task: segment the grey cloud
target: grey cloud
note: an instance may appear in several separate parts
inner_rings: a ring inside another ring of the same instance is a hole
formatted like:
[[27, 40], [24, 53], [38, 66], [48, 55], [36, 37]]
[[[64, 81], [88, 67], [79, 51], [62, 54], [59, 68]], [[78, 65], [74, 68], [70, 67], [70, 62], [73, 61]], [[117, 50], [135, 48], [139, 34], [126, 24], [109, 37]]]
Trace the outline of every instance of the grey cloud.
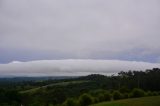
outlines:
[[11, 75], [16, 76], [76, 76], [92, 74], [101, 74], [108, 75], [117, 73], [121, 71], [136, 70], [142, 70], [155, 68], [160, 68], [160, 64], [156, 63], [139, 62], [133, 61], [129, 61], [111, 60], [100, 60], [82, 59], [69, 59], [65, 60], [44, 60], [34, 61], [24, 62], [14, 61], [10, 63], [6, 64], [0, 64], [0, 75], [3, 76]]
[[160, 35], [160, 0], [67, 0], [24, 0], [1, 0], [0, 11], [0, 49], [13, 49], [18, 50], [25, 49], [31, 51], [41, 51], [52, 54], [53, 53], [67, 54], [73, 58], [91, 58], [100, 57], [115, 58], [122, 55], [131, 55], [135, 57], [141, 57], [159, 55], [160, 53], [160, 41], [159, 43]]

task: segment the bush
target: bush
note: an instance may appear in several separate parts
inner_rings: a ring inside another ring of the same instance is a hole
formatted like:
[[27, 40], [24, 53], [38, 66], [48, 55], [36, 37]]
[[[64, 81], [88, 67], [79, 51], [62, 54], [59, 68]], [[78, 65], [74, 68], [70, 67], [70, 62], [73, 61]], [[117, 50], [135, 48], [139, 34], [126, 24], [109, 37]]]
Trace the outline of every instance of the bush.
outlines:
[[99, 98], [95, 97], [93, 99], [93, 103], [98, 103], [99, 102]]
[[108, 92], [105, 90], [104, 90], [98, 89], [100, 90], [91, 91], [90, 93], [94, 98], [94, 103], [105, 101], [107, 101], [111, 100], [112, 95]]
[[104, 94], [99, 94], [97, 98], [98, 98], [98, 102], [106, 101], [105, 100]]
[[153, 96], [153, 93], [150, 91], [149, 90], [146, 94], [146, 96]]
[[113, 99], [115, 100], [122, 99], [122, 94], [118, 91], [114, 91], [113, 94]]
[[158, 92], [154, 91], [153, 94], [153, 96], [158, 96], [159, 95]]
[[145, 96], [145, 92], [141, 89], [136, 88], [132, 90], [130, 97], [134, 98], [137, 97], [144, 97]]
[[126, 87], [121, 87], [119, 90], [120, 93], [129, 93], [131, 91]]
[[71, 98], [67, 99], [63, 104], [63, 106], [77, 106], [78, 105], [77, 101]]
[[106, 101], [110, 101], [112, 97], [112, 96], [109, 92], [105, 92], [107, 93], [104, 93], [104, 100]]
[[93, 103], [93, 100], [91, 96], [87, 94], [84, 94], [80, 96], [79, 101], [80, 106], [87, 106]]
[[98, 89], [99, 90], [90, 91], [89, 94], [94, 97], [97, 97], [97, 95], [103, 94], [107, 91], [106, 90]]
[[128, 93], [124, 93], [122, 96], [123, 99], [129, 98], [129, 94]]

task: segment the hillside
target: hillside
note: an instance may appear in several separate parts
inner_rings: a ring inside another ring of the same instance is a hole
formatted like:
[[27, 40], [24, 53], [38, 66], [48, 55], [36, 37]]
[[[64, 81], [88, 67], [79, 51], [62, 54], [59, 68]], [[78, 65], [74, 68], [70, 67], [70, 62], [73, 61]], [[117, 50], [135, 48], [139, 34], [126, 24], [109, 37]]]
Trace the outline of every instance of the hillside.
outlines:
[[[116, 100], [128, 98], [138, 97], [153, 96], [160, 95], [160, 78], [159, 80], [160, 73], [160, 69], [156, 68], [155, 68], [151, 70], [146, 70], [145, 72], [139, 71], [134, 71], [122, 72], [118, 73], [115, 77], [114, 75], [110, 76], [106, 76], [97, 74], [93, 74], [86, 76], [76, 77], [72, 77], [64, 79], [44, 79], [30, 78], [33, 80], [20, 80], [16, 81], [2, 80], [0, 82], [0, 106], [6, 106], [7, 103], [10, 106], [17, 106], [18, 104], [22, 104], [28, 106], [59, 106], [63, 104], [64, 103], [70, 103], [71, 100], [74, 103], [79, 103], [83, 106], [85, 102], [86, 97], [88, 98], [90, 102], [86, 105], [85, 106], [87, 106], [91, 104], [100, 103], [104, 101]], [[76, 106], [77, 105], [70, 105], [72, 106]]]
[[128, 99], [115, 101], [109, 102], [105, 102], [92, 105], [90, 106], [160, 106], [160, 96], [153, 96], [151, 97], [144, 97], [140, 98]]

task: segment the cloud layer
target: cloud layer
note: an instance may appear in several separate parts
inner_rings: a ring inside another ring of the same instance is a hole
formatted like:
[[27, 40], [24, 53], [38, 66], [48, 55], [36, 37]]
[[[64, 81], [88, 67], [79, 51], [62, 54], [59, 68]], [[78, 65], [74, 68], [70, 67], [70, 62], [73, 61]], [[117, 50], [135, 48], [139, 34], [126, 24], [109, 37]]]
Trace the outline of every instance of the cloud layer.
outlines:
[[15, 61], [11, 63], [5, 64], [0, 64], [0, 70], [1, 76], [6, 76], [10, 75], [17, 76], [78, 76], [92, 74], [100, 74], [109, 75], [117, 73], [121, 71], [136, 70], [143, 70], [155, 68], [160, 68], [160, 64], [143, 62], [129, 61], [111, 60], [93, 60], [75, 59], [70, 59], [68, 60], [43, 60], [39, 61], [21, 62]]
[[68, 0], [70, 1], [62, 0], [0, 0], [0, 53], [1, 51], [0, 57], [1, 61], [8, 61], [18, 60], [27, 61], [45, 59], [64, 59], [68, 58], [83, 59], [116, 59], [155, 62], [159, 61], [160, 47], [160, 41], [159, 43], [160, 35], [160, 0]]

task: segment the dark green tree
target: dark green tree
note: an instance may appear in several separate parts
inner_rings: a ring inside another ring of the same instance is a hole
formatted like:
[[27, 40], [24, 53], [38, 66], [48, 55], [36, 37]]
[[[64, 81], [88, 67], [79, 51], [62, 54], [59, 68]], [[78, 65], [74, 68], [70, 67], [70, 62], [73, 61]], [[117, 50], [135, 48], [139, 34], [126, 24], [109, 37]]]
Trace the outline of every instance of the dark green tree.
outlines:
[[118, 91], [114, 91], [113, 94], [113, 99], [115, 100], [122, 99], [122, 94]]
[[79, 99], [79, 102], [81, 106], [87, 106], [93, 103], [93, 99], [90, 95], [85, 93], [86, 94], [82, 94]]

